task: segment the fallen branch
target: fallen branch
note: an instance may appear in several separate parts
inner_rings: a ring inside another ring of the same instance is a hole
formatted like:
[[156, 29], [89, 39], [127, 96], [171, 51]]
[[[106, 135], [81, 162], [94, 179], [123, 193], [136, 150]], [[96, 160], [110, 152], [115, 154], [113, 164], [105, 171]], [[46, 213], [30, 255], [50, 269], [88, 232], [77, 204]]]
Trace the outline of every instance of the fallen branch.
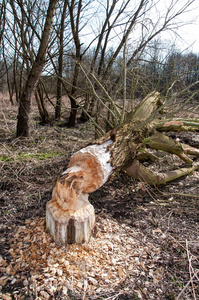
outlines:
[[[57, 244], [74, 243], [82, 243], [89, 240], [93, 229], [95, 225], [95, 215], [93, 206], [88, 202], [88, 194], [94, 191], [103, 185], [114, 172], [124, 171], [131, 176], [147, 183], [159, 185], [191, 173], [199, 168], [199, 163], [193, 163], [193, 161], [188, 155], [194, 155], [199, 156], [199, 151], [187, 145], [182, 144], [158, 131], [147, 121], [161, 103], [159, 93], [155, 92], [149, 94], [135, 110], [133, 114], [131, 113], [126, 116], [124, 123], [117, 128], [105, 134], [91, 145], [84, 148], [79, 151], [72, 156], [67, 169], [58, 181], [53, 191], [51, 201], [47, 203], [46, 216], [46, 221], [47, 229]], [[176, 155], [190, 166], [165, 173], [155, 173], [140, 163], [137, 158], [140, 152], [147, 153], [147, 148], [164, 151], [168, 153]]]
[[178, 118], [174, 119], [162, 120], [155, 120], [150, 124], [159, 131], [161, 132], [176, 131], [174, 132], [185, 131], [193, 131], [191, 132], [199, 131], [199, 121], [198, 119], [194, 120], [189, 120]]
[[189, 269], [190, 281], [192, 288], [192, 289], [194, 300], [197, 300], [196, 297], [194, 286], [193, 281], [193, 277], [195, 276], [192, 276], [193, 269], [192, 264], [191, 262], [192, 258], [190, 255], [188, 247], [188, 242], [186, 239], [186, 244], [187, 256], [189, 264]]
[[138, 160], [134, 160], [134, 161], [131, 166], [126, 169], [125, 172], [130, 176], [136, 179], [147, 182], [147, 183], [155, 185], [165, 184], [168, 182], [189, 174], [198, 169], [199, 169], [199, 163], [193, 165], [193, 166], [185, 168], [182, 168], [167, 172], [163, 173], [159, 173], [151, 171], [150, 169], [141, 164]]

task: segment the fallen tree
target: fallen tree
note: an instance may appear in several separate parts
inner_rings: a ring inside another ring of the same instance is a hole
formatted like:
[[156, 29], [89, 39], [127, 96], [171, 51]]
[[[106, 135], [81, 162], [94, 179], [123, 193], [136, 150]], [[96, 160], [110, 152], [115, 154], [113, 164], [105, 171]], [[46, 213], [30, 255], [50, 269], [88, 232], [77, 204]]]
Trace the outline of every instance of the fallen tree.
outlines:
[[[147, 96], [135, 110], [127, 115], [122, 125], [101, 137], [90, 145], [82, 149], [73, 155], [69, 163], [68, 168], [57, 182], [52, 194], [52, 199], [47, 203], [46, 216], [46, 223], [47, 229], [57, 244], [74, 243], [82, 243], [89, 240], [95, 224], [95, 215], [93, 206], [88, 202], [88, 194], [94, 191], [103, 185], [113, 173], [124, 171], [131, 176], [147, 183], [159, 185], [188, 174], [199, 168], [199, 162], [194, 162], [191, 156], [199, 157], [199, 149], [181, 143], [163, 134], [163, 131], [174, 130], [191, 130], [199, 131], [199, 124], [198, 120], [190, 120], [176, 119], [169, 120], [154, 119], [154, 111], [162, 113], [164, 107], [162, 103], [158, 92], [153, 92]], [[141, 161], [150, 159], [153, 160], [158, 159], [158, 153], [160, 151], [176, 155], [188, 166], [170, 171], [166, 173], [156, 173], [143, 165]]]

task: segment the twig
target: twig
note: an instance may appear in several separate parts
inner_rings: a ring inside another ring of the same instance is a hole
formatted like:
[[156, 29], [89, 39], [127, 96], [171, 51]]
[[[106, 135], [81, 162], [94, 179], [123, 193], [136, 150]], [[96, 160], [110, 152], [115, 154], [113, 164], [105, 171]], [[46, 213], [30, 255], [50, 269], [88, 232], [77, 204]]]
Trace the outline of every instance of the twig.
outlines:
[[[3, 148], [4, 148], [10, 153], [10, 157], [12, 157], [15, 162], [16, 158], [15, 160], [15, 154], [8, 148], [2, 143], [0, 143], [0, 146], [1, 144]], [[2, 149], [2, 152], [8, 157], [9, 157], [5, 152], [4, 153]]]
[[[111, 113], [114, 118], [116, 118], [115, 114], [113, 112], [101, 99], [96, 92], [94, 87], [88, 76], [85, 71], [81, 64], [79, 64], [81, 69], [88, 81], [92, 89], [95, 96], [104, 107]], [[92, 76], [97, 82], [100, 86], [105, 93], [105, 90], [102, 85], [98, 82], [96, 78], [93, 74], [91, 74]], [[113, 105], [113, 102], [109, 95], [107, 93], [106, 91], [106, 95], [108, 95], [108, 97], [109, 101], [111, 99]], [[116, 111], [117, 113], [117, 110]]]
[[[186, 251], [187, 250], [185, 246], [181, 245], [183, 244], [177, 240], [170, 234], [167, 235], [172, 238], [176, 243]], [[198, 257], [196, 257], [196, 256], [192, 254], [192, 258], [193, 256], [195, 260], [196, 259], [198, 262]], [[183, 240], [182, 242], [184, 242]]]
[[[181, 300], [181, 296], [184, 292], [191, 282], [191, 278], [186, 284], [182, 290], [177, 297], [176, 300]], [[198, 272], [199, 274], [199, 271], [195, 274], [195, 272], [193, 278], [192, 276], [192, 281], [194, 277], [197, 276]], [[197, 298], [193, 298], [196, 299], [197, 300]]]
[[176, 193], [178, 192], [174, 193], [162, 192], [156, 185], [156, 188], [161, 195], [166, 196], [177, 196], [190, 197], [194, 198], [199, 199], [199, 195], [190, 194], [180, 193]]
[[196, 297], [195, 291], [193, 283], [193, 277], [195, 276], [192, 276], [192, 272], [193, 268], [191, 262], [192, 257], [190, 257], [189, 252], [188, 246], [188, 242], [186, 239], [186, 244], [187, 256], [189, 264], [189, 272], [190, 278], [192, 289], [194, 300], [197, 300]]
[[126, 54], [127, 54], [126, 51], [128, 36], [127, 37], [124, 44], [123, 55], [123, 78], [124, 76], [123, 81], [123, 103], [121, 117], [120, 121], [120, 125], [121, 125], [124, 119], [125, 113], [125, 109], [127, 94], [127, 71]]
[[8, 133], [11, 133], [11, 130], [9, 128], [5, 115], [1, 107], [1, 113], [3, 117], [4, 123], [6, 126], [6, 130], [10, 132]]
[[100, 132], [101, 134], [105, 134], [104, 130], [98, 125], [89, 113], [85, 110], [83, 106], [81, 106], [75, 98], [76, 97], [71, 96], [72, 99], [73, 97], [73, 99], [83, 111], [88, 117], [91, 121], [96, 127]]
[[100, 87], [106, 95], [108, 100], [113, 106], [115, 110], [117, 115], [119, 118], [120, 120], [121, 116], [121, 115], [118, 109], [117, 108], [116, 104], [115, 103], [109, 95], [105, 89], [99, 81], [94, 75], [93, 73], [89, 74], [93, 77], [96, 82]]
[[107, 298], [103, 298], [106, 300], [114, 300], [119, 296], [121, 295], [121, 292], [120, 292], [115, 295], [110, 296]]

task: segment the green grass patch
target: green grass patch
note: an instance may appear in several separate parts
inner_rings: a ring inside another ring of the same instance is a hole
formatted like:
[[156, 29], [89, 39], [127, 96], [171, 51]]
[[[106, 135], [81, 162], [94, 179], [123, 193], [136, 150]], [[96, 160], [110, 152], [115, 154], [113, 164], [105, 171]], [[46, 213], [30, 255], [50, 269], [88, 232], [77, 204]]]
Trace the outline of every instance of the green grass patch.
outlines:
[[0, 157], [0, 161], [6, 162], [15, 161], [19, 161], [28, 160], [33, 158], [39, 160], [44, 160], [61, 156], [65, 154], [66, 153], [63, 153], [52, 151], [53, 152], [49, 151], [48, 152], [34, 153], [21, 153], [11, 156], [1, 155]]
[[1, 156], [0, 157], [0, 161], [6, 162], [15, 160], [11, 157], [9, 156], [3, 155]]

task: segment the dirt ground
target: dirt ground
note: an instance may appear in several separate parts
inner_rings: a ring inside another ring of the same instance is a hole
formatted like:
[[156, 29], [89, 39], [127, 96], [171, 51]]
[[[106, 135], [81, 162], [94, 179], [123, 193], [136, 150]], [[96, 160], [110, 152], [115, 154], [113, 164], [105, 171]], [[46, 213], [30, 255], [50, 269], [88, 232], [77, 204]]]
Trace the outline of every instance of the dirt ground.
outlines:
[[[29, 139], [15, 139], [17, 116], [17, 106], [11, 106], [7, 99], [3, 98], [0, 101], [0, 213], [0, 298], [5, 300], [16, 299], [127, 299], [181, 300], [199, 299], [199, 171], [181, 178], [158, 188], [140, 184], [123, 174], [113, 177], [111, 181], [88, 197], [96, 212], [96, 229], [93, 236], [88, 244], [57, 247], [45, 229], [45, 210], [46, 204], [51, 198], [52, 189], [58, 176], [65, 170], [72, 154], [87, 144], [94, 138], [94, 129], [90, 123], [80, 124], [74, 129], [57, 126], [41, 126], [38, 121], [38, 112], [35, 106], [31, 118], [31, 135]], [[153, 166], [160, 171], [184, 165], [174, 156], [166, 156]], [[178, 137], [183, 141], [190, 140], [195, 147], [199, 148], [199, 140], [198, 133], [172, 133], [173, 137]]]

